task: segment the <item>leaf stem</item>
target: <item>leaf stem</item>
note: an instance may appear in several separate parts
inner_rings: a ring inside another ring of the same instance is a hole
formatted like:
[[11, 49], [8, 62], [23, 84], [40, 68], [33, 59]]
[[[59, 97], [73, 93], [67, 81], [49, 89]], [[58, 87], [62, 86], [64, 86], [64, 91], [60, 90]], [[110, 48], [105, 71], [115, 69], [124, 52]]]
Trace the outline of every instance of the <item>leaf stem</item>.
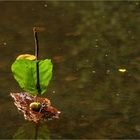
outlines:
[[36, 63], [36, 72], [37, 80], [36, 87], [38, 92], [37, 95], [41, 93], [40, 85], [39, 76], [39, 60], [38, 62], [39, 54], [39, 43], [37, 33], [37, 29], [35, 26], [33, 29], [34, 35], [35, 45], [35, 49]]

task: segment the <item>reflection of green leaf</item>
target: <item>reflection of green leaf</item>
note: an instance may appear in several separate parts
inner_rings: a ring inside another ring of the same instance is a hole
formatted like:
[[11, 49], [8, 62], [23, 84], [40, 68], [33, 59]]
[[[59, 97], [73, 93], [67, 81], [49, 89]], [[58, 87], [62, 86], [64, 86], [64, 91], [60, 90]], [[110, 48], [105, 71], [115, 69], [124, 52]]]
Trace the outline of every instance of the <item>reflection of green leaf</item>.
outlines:
[[[36, 65], [37, 61], [33, 61], [25, 59], [20, 59], [22, 60], [16, 60], [12, 65], [12, 71], [14, 75], [15, 80], [16, 79], [20, 86], [22, 88], [26, 91], [33, 95], [36, 95], [38, 91], [37, 90], [36, 85], [37, 81], [36, 70]], [[40, 84], [41, 94], [43, 94], [46, 90], [50, 80], [52, 76], [52, 65], [51, 60], [47, 59], [43, 60], [40, 60], [38, 61], [39, 65], [39, 76]]]
[[[24, 124], [20, 127], [19, 127], [13, 136], [13, 139], [34, 139], [35, 135], [35, 124], [33, 123], [28, 122]], [[46, 124], [40, 124], [39, 127], [38, 131], [38, 135], [37, 139], [42, 140], [40, 139], [45, 139], [49, 140], [50, 138], [50, 133], [48, 129]]]

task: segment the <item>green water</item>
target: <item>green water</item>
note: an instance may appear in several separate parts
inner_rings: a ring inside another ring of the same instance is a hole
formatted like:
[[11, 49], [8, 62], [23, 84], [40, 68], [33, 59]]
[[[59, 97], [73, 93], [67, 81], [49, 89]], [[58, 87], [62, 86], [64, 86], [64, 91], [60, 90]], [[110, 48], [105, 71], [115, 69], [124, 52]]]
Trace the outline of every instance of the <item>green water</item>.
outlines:
[[[47, 122], [41, 125], [39, 131], [42, 135], [42, 138], [61, 139], [71, 139], [108, 138], [121, 138], [123, 139], [140, 138], [140, 61], [139, 50], [140, 38], [139, 40], [140, 32], [139, 24], [140, 22], [140, 2], [135, 1], [119, 2], [105, 2], [101, 1], [77, 2], [72, 1], [67, 2], [63, 1], [59, 2], [57, 1], [47, 2], [40, 1], [36, 2], [0, 2], [0, 88], [0, 139], [9, 139], [18, 137], [27, 138], [32, 138], [34, 131], [34, 124], [26, 122], [22, 115], [17, 111], [9, 92], [22, 92], [12, 75], [10, 68], [12, 63], [19, 54], [28, 53], [34, 54], [34, 42], [32, 28], [35, 26], [40, 26], [47, 29], [39, 34], [40, 54], [40, 58], [51, 58], [54, 65], [54, 74], [46, 95], [51, 101], [53, 105], [61, 111], [60, 119]], [[126, 69], [124, 73], [120, 72], [119, 69]]]

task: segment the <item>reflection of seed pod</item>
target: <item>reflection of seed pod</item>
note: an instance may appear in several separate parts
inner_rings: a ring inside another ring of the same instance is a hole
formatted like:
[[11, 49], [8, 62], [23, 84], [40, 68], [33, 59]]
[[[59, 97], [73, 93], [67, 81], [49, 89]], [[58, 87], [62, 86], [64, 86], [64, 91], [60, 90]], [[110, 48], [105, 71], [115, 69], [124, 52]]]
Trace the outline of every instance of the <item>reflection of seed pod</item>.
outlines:
[[39, 111], [41, 108], [41, 103], [37, 102], [32, 102], [30, 105], [30, 109], [34, 111], [39, 112]]

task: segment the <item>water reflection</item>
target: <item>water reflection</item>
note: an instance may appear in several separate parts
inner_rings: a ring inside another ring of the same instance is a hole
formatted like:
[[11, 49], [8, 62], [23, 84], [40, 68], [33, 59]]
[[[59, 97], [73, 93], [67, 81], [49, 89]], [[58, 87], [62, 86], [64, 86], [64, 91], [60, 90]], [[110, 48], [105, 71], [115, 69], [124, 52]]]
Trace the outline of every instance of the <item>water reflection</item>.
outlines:
[[27, 123], [25, 123], [17, 129], [17, 130], [13, 136], [13, 139], [26, 139], [24, 138], [29, 139], [34, 139], [36, 134], [34, 133], [38, 133], [37, 135], [37, 139], [50, 139], [50, 133], [46, 124], [45, 123], [43, 124], [39, 124], [38, 132], [35, 131], [35, 123], [25, 122]]
[[[46, 95], [48, 97], [52, 100], [54, 106], [57, 106], [62, 112], [60, 120], [57, 120], [48, 122], [48, 127], [50, 131], [51, 138], [55, 139], [60, 138], [68, 139], [69, 138], [116, 138], [140, 138], [140, 113], [139, 102], [140, 98], [139, 91], [139, 79], [140, 81], [139, 71], [140, 67], [139, 62], [139, 32], [139, 12], [140, 6], [139, 2], [102, 2], [60, 2], [56, 1], [50, 2], [45, 2], [0, 2], [0, 15], [1, 19], [0, 26], [0, 49], [2, 53], [0, 55], [0, 78], [1, 86], [0, 90], [1, 96], [0, 100], [1, 102], [0, 111], [2, 115], [0, 117], [0, 138], [11, 138], [18, 126], [19, 127], [25, 123], [24, 119], [19, 115], [16, 109], [12, 104], [12, 100], [9, 95], [9, 92], [19, 92], [21, 91], [10, 73], [10, 67], [12, 63], [19, 54], [28, 53], [34, 53], [33, 47], [34, 45], [32, 30], [32, 26], [41, 26], [47, 29], [39, 35], [41, 49], [40, 54], [40, 59], [48, 57], [52, 59], [54, 64], [54, 75]], [[126, 68], [126, 73], [122, 73], [117, 70]]]

